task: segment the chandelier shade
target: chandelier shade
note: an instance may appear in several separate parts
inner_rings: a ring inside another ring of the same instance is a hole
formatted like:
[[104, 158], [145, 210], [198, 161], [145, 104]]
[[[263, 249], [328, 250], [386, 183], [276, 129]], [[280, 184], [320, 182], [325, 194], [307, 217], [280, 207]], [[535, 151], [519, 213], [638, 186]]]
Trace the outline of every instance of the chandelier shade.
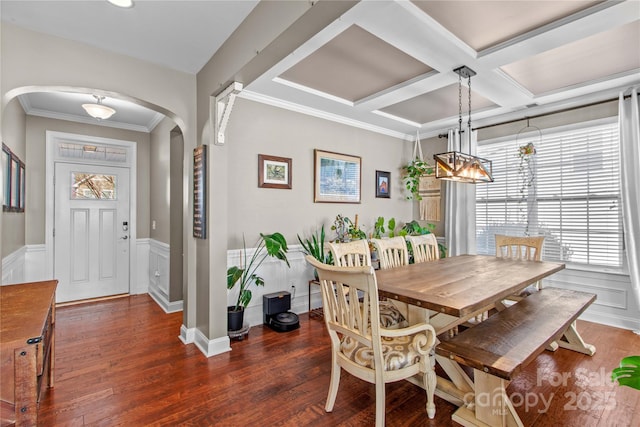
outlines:
[[[459, 75], [458, 81], [459, 109], [458, 132], [457, 137], [453, 140], [458, 142], [460, 151], [451, 151], [434, 155], [435, 167], [435, 175], [437, 179], [441, 179], [465, 183], [472, 183], [493, 182], [492, 166], [492, 162], [486, 159], [480, 158], [471, 154], [472, 131], [471, 124], [471, 79], [476, 73], [465, 65], [452, 70]], [[462, 153], [462, 145], [461, 136], [463, 132], [462, 125], [462, 77], [468, 78], [468, 120], [466, 132], [468, 137], [468, 141], [469, 153]]]
[[91, 116], [99, 120], [104, 120], [109, 118], [117, 112], [113, 109], [101, 103], [104, 98], [105, 97], [93, 95], [96, 99], [96, 103], [92, 104], [82, 104], [83, 109]]

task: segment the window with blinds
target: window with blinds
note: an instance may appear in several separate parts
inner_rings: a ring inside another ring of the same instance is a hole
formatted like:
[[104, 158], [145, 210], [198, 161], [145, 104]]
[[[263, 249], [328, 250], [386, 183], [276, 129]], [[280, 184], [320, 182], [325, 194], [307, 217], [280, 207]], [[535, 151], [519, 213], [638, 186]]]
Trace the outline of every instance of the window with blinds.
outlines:
[[[480, 254], [495, 254], [494, 234], [523, 235], [545, 235], [542, 259], [617, 268], [623, 267], [623, 236], [620, 203], [619, 162], [619, 143], [617, 122], [608, 124], [586, 125], [577, 129], [536, 134], [529, 138], [515, 137], [499, 141], [487, 141], [479, 144], [478, 156], [492, 160], [495, 182], [476, 185], [476, 216], [477, 250]], [[523, 149], [530, 141], [535, 149], [535, 154], [523, 154]]]

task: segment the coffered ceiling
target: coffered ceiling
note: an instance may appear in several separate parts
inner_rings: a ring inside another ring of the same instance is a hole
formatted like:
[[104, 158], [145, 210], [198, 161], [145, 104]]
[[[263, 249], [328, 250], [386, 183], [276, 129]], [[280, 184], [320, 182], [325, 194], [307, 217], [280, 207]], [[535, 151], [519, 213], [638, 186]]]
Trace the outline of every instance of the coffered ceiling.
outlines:
[[[464, 64], [478, 74], [471, 79], [473, 123], [475, 127], [615, 98], [621, 90], [640, 83], [640, 1], [380, 1], [360, 2], [254, 81], [247, 83], [240, 97], [279, 106], [406, 139], [414, 137], [417, 130], [423, 138], [435, 135], [457, 124], [459, 105], [456, 68]], [[233, 26], [226, 34], [201, 36], [200, 26], [211, 26], [201, 11], [186, 4], [204, 3], [212, 20], [216, 9], [223, 6], [232, 12], [235, 2], [188, 2], [138, 1], [136, 15], [125, 15], [128, 25], [122, 25], [123, 14], [104, 14], [106, 31], [117, 31], [137, 42], [140, 53], [128, 51], [120, 36], [110, 42], [106, 36], [99, 47], [138, 57], [144, 52], [147, 60], [182, 70], [207, 61], [213, 52], [195, 48], [209, 43], [217, 49], [255, 5], [235, 10]], [[38, 9], [37, 16], [48, 13], [65, 16], [65, 37], [92, 43], [90, 32], [74, 23], [90, 17], [100, 2], [17, 2], [2, 0], [3, 19], [40, 31], [55, 33], [27, 13], [17, 13], [33, 3], [56, 4], [57, 9]], [[192, 28], [183, 34], [175, 32], [171, 46], [179, 45], [189, 59], [177, 55], [171, 56], [151, 46], [147, 51], [140, 30], [163, 33], [146, 15], [151, 13], [178, 16]], [[462, 101], [465, 117], [467, 112], [466, 80]], [[143, 26], [131, 26], [131, 19]]]
[[[471, 79], [473, 124], [477, 126], [595, 102], [616, 97], [619, 90], [640, 83], [640, 2], [562, 1], [362, 1], [246, 88], [242, 96], [295, 108], [322, 116], [406, 138], [418, 130], [422, 137], [433, 136], [457, 124], [459, 110], [458, 75], [452, 70], [465, 64], [478, 74]], [[463, 80], [462, 103], [465, 122], [468, 108], [467, 82]]]

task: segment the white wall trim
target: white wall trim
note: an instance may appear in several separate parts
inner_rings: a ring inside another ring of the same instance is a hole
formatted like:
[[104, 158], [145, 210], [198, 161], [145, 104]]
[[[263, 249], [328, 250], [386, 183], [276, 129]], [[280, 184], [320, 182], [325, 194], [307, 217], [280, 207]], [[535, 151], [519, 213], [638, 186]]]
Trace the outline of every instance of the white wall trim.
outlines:
[[226, 352], [231, 351], [230, 340], [228, 336], [217, 338], [213, 340], [209, 340], [199, 329], [195, 329], [195, 338], [194, 342], [203, 354], [207, 357], [209, 357]]
[[627, 316], [609, 313], [601, 313], [589, 308], [579, 317], [579, 319], [597, 323], [619, 328], [633, 330], [640, 330], [640, 319]]
[[148, 259], [148, 267], [146, 270], [146, 279], [148, 283], [148, 292], [151, 296], [166, 313], [178, 312], [183, 310], [183, 300], [175, 301], [170, 301], [170, 276], [170, 245], [153, 239], [148, 239], [149, 250]]
[[150, 243], [148, 238], [136, 239], [135, 251], [137, 254], [137, 263], [132, 266], [132, 271], [134, 274], [135, 280], [130, 283], [130, 294], [143, 294], [149, 292], [149, 278], [148, 280]]
[[186, 328], [184, 324], [182, 326], [181, 324], [179, 339], [185, 344], [189, 344], [194, 343], [195, 339], [196, 328]]
[[[258, 274], [265, 279], [265, 287], [255, 287], [253, 284], [251, 289], [253, 294], [252, 300], [245, 310], [244, 321], [251, 326], [263, 324], [263, 295], [275, 292], [286, 291], [291, 293], [291, 311], [298, 314], [308, 312], [308, 281], [313, 278], [313, 270], [304, 258], [303, 247], [299, 245], [289, 245], [287, 255], [290, 265], [289, 269], [284, 262], [272, 257], [268, 257], [258, 270]], [[242, 249], [227, 250], [227, 266], [239, 265]], [[316, 307], [321, 305], [319, 286], [311, 286], [312, 297], [311, 306]], [[234, 288], [227, 293], [227, 305], [234, 305], [237, 298], [238, 289]], [[255, 248], [247, 248], [247, 257], [251, 258], [255, 252]]]
[[2, 285], [21, 283], [25, 281], [25, 262], [26, 246], [23, 246], [2, 259]]
[[45, 280], [52, 279], [52, 277], [47, 275], [46, 266], [46, 248], [44, 244], [38, 244], [34, 245], [26, 245], [25, 262], [25, 276], [24, 278], [26, 282], [40, 281]]

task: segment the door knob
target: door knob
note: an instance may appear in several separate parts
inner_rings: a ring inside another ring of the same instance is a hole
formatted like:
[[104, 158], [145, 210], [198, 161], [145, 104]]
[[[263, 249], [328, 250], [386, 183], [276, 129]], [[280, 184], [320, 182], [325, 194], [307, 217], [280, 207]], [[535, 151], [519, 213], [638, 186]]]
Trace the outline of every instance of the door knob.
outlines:
[[127, 240], [129, 236], [127, 235], [124, 236], [120, 239]]

